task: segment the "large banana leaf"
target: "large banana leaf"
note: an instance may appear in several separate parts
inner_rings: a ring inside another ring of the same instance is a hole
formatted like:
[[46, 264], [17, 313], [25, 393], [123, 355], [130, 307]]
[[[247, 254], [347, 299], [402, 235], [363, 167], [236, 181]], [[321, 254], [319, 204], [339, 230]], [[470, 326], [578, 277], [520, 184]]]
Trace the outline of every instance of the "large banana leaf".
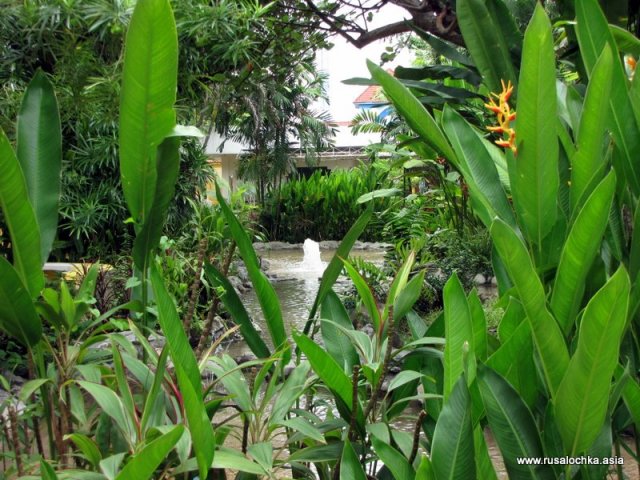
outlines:
[[610, 87], [612, 79], [613, 55], [610, 48], [606, 46], [594, 68], [588, 86], [577, 136], [577, 151], [571, 163], [571, 208], [576, 209], [581, 199], [586, 198], [590, 192], [589, 185], [593, 187], [602, 176], [606, 165], [603, 156], [603, 138], [609, 123], [609, 105]]
[[464, 372], [465, 356], [474, 356], [474, 338], [471, 314], [465, 293], [456, 273], [454, 273], [444, 286], [443, 294], [446, 342], [444, 352], [444, 378], [443, 395], [446, 402], [460, 376]]
[[37, 344], [42, 336], [42, 325], [30, 295], [19, 276], [17, 272], [7, 260], [0, 256], [0, 328], [23, 344], [31, 347]]
[[171, 430], [145, 445], [136, 455], [132, 457], [119, 474], [115, 478], [115, 480], [141, 480], [151, 478], [162, 461], [166, 459], [170, 452], [184, 433], [184, 426], [178, 425], [171, 429]]
[[572, 327], [580, 306], [585, 287], [585, 282], [591, 266], [599, 251], [602, 237], [607, 226], [611, 207], [616, 186], [616, 174], [612, 171], [596, 188], [586, 201], [577, 216], [563, 247], [551, 298], [551, 308], [557, 321], [566, 335]]
[[457, 381], [448, 400], [444, 405], [435, 428], [431, 452], [431, 458], [435, 480], [467, 480], [476, 478], [476, 472], [473, 429], [471, 419], [471, 401], [465, 378], [461, 376]]
[[56, 234], [58, 219], [58, 205], [60, 193], [60, 177], [62, 157], [62, 144], [59, 111], [53, 87], [43, 72], [38, 70], [26, 89], [17, 122], [17, 154], [26, 182], [29, 196], [40, 231], [41, 255], [42, 262], [46, 262]]
[[570, 361], [565, 375], [558, 389], [555, 401], [555, 411], [556, 421], [568, 454], [573, 456], [583, 452], [591, 446], [600, 432], [606, 416], [612, 377], [617, 364], [619, 349], [627, 318], [627, 311], [629, 302], [630, 280], [624, 267], [620, 267], [604, 286], [593, 296], [586, 308], [582, 318], [576, 351]]
[[555, 68], [555, 57], [551, 26], [543, 7], [538, 4], [525, 34], [517, 107], [517, 124], [516, 128], [518, 153], [509, 166], [513, 199], [516, 209], [529, 240], [539, 246], [555, 224], [557, 209], [557, 197], [559, 182], [558, 160], [559, 148], [556, 123], [548, 118], [555, 116], [557, 110]]
[[433, 118], [412, 92], [408, 89], [398, 80], [383, 69], [370, 61], [367, 61], [367, 65], [372, 76], [383, 88], [386, 96], [391, 101], [398, 112], [407, 122], [414, 132], [420, 136], [425, 142], [450, 161], [457, 166], [456, 155]]
[[539, 353], [542, 366], [549, 391], [554, 396], [569, 363], [569, 355], [564, 341], [564, 337], [556, 321], [547, 309], [544, 288], [537, 274], [524, 244], [512, 229], [498, 218], [491, 227], [491, 234], [494, 244], [517, 290], [524, 309], [531, 326], [535, 344]]
[[26, 182], [20, 165], [4, 132], [0, 129], [0, 204], [4, 217], [4, 221], [8, 228], [11, 240], [13, 261], [16, 269], [23, 283], [27, 288], [32, 298], [37, 297], [44, 286], [44, 276], [42, 272], [41, 249], [39, 229], [35, 215], [29, 199]]
[[169, 0], [144, 0], [137, 3], [129, 25], [126, 41], [120, 104], [120, 165], [123, 190], [130, 212], [138, 228], [142, 227], [148, 216], [156, 193], [156, 183], [158, 175], [156, 164], [156, 149], [175, 126], [176, 116], [173, 107], [176, 98], [178, 58], [178, 43], [176, 27]]
[[481, 219], [488, 228], [496, 215], [511, 226], [515, 226], [515, 218], [500, 179], [496, 165], [481, 136], [462, 116], [450, 107], [445, 106], [443, 113], [443, 123], [444, 129], [448, 136], [459, 159], [459, 165], [473, 197], [484, 206], [486, 213]]
[[189, 343], [176, 310], [175, 304], [167, 291], [162, 277], [152, 262], [150, 270], [150, 275], [153, 292], [157, 301], [158, 321], [165, 336], [172, 359], [175, 366], [178, 382], [184, 401], [184, 407], [190, 433], [193, 443], [201, 478], [206, 478], [207, 472], [213, 462], [215, 440], [213, 428], [206, 411], [203, 398], [201, 377], [196, 358]]
[[[259, 261], [248, 234], [235, 216], [222, 195], [218, 186], [216, 184], [216, 197], [238, 247], [240, 255], [243, 260], [263, 313], [275, 350], [279, 350], [288, 346], [288, 341], [279, 301], [274, 289], [265, 274], [261, 271]], [[288, 352], [283, 359], [286, 364], [291, 356]]]
[[207, 277], [214, 287], [222, 287], [225, 292], [219, 295], [221, 300], [231, 315], [235, 323], [240, 325], [240, 331], [248, 345], [257, 358], [268, 358], [271, 354], [269, 349], [258, 332], [255, 328], [242, 302], [234, 288], [225, 276], [211, 264], [206, 264], [204, 268]]
[[[626, 76], [620, 59], [613, 60], [611, 82], [608, 88], [610, 93], [609, 100], [609, 118], [608, 127], [612, 132], [620, 153], [625, 177], [635, 195], [640, 194], [640, 170], [637, 166], [637, 159], [640, 155], [640, 136], [637, 122], [631, 104], [628, 93]], [[617, 52], [617, 47], [606, 18], [600, 7], [598, 0], [582, 0], [576, 3], [576, 9], [577, 23], [576, 30], [581, 56], [588, 74], [592, 77], [598, 59], [607, 45], [611, 48], [611, 52]]]
[[510, 478], [519, 479], [554, 479], [555, 475], [549, 466], [523, 465], [518, 463], [518, 458], [531, 457], [543, 457], [544, 453], [535, 420], [530, 410], [518, 394], [507, 381], [491, 369], [481, 365], [478, 369], [478, 381], [483, 403], [485, 407], [490, 428], [501, 452]]
[[132, 256], [136, 265], [141, 272], [146, 272], [150, 261], [154, 256], [154, 251], [160, 241], [170, 204], [174, 196], [176, 182], [180, 171], [180, 159], [179, 155], [180, 139], [176, 137], [166, 137], [157, 148], [156, 170], [161, 173], [156, 183], [153, 202], [146, 218], [134, 241]]

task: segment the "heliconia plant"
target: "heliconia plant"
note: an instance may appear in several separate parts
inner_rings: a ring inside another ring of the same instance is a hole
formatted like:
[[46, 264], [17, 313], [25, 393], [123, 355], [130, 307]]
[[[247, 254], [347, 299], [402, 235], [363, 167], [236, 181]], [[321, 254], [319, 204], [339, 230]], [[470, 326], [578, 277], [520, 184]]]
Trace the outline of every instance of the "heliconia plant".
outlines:
[[608, 468], [528, 467], [518, 464], [519, 457], [610, 456], [622, 430], [639, 426], [637, 343], [639, 263], [638, 153], [639, 126], [638, 77], [626, 75], [623, 63], [625, 48], [637, 52], [640, 41], [634, 37], [609, 26], [597, 0], [576, 1], [576, 35], [587, 86], [584, 98], [575, 87], [557, 82], [552, 26], [542, 6], [538, 4], [524, 36], [519, 62], [513, 63], [503, 29], [504, 5], [499, 1], [458, 0], [456, 10], [468, 50], [484, 80], [490, 101], [486, 105], [491, 124], [489, 133], [480, 131], [447, 105], [439, 115], [432, 115], [406, 86], [370, 61], [369, 70], [395, 107], [423, 142], [447, 159], [465, 178], [476, 214], [490, 230], [494, 248], [494, 265], [504, 310], [497, 336], [487, 343], [485, 319], [472, 294], [467, 296], [454, 275], [444, 289], [444, 336], [446, 342], [442, 361], [422, 363], [422, 373], [437, 371], [443, 380], [437, 389], [444, 397], [440, 406], [427, 413], [426, 433], [435, 426], [431, 448], [431, 473], [422, 478], [496, 478], [492, 465], [487, 462], [481, 427], [486, 424], [493, 433], [511, 478], [603, 478]]

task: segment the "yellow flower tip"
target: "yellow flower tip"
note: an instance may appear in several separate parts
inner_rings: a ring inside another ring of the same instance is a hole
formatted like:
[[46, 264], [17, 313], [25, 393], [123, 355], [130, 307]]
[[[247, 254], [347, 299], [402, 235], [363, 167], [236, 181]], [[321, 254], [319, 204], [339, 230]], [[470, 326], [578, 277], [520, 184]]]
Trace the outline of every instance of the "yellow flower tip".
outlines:
[[501, 112], [501, 108], [494, 104], [484, 104], [485, 108], [497, 114], [500, 114]]
[[497, 145], [504, 148], [511, 148], [511, 144], [509, 141], [505, 140], [498, 140], [494, 142]]
[[495, 126], [491, 127], [487, 127], [487, 129], [489, 132], [500, 133], [504, 133], [504, 128], [501, 126]]

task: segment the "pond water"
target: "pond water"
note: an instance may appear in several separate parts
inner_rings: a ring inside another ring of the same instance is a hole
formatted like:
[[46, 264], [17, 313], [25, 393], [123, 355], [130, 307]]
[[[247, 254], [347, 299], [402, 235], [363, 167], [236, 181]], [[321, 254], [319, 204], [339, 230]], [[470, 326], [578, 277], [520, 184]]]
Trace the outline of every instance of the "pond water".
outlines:
[[[319, 249], [317, 242], [306, 242], [305, 247], [276, 250], [266, 250], [259, 253], [263, 263], [263, 269], [272, 279], [272, 284], [279, 299], [286, 328], [289, 332], [295, 329], [302, 330], [307, 319], [318, 290], [321, 277], [326, 267], [335, 254], [335, 249]], [[247, 311], [256, 324], [265, 332], [265, 340], [268, 340], [267, 329], [255, 291], [252, 289], [240, 295]], [[382, 266], [385, 253], [384, 249], [378, 248], [352, 250], [350, 257], [359, 257], [378, 266]], [[235, 357], [249, 352], [242, 342], [236, 342], [226, 349], [230, 355]], [[333, 287], [338, 292], [344, 292], [349, 288], [350, 282], [346, 277], [341, 276]]]

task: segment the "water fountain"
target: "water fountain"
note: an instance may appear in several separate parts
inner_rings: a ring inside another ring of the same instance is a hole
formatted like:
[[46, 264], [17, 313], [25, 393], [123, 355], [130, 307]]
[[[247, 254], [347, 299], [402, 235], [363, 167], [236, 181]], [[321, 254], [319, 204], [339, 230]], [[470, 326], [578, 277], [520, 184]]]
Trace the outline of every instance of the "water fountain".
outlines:
[[304, 241], [303, 248], [304, 256], [300, 266], [302, 271], [316, 273], [320, 276], [324, 270], [325, 266], [324, 262], [321, 260], [319, 243], [308, 238]]

